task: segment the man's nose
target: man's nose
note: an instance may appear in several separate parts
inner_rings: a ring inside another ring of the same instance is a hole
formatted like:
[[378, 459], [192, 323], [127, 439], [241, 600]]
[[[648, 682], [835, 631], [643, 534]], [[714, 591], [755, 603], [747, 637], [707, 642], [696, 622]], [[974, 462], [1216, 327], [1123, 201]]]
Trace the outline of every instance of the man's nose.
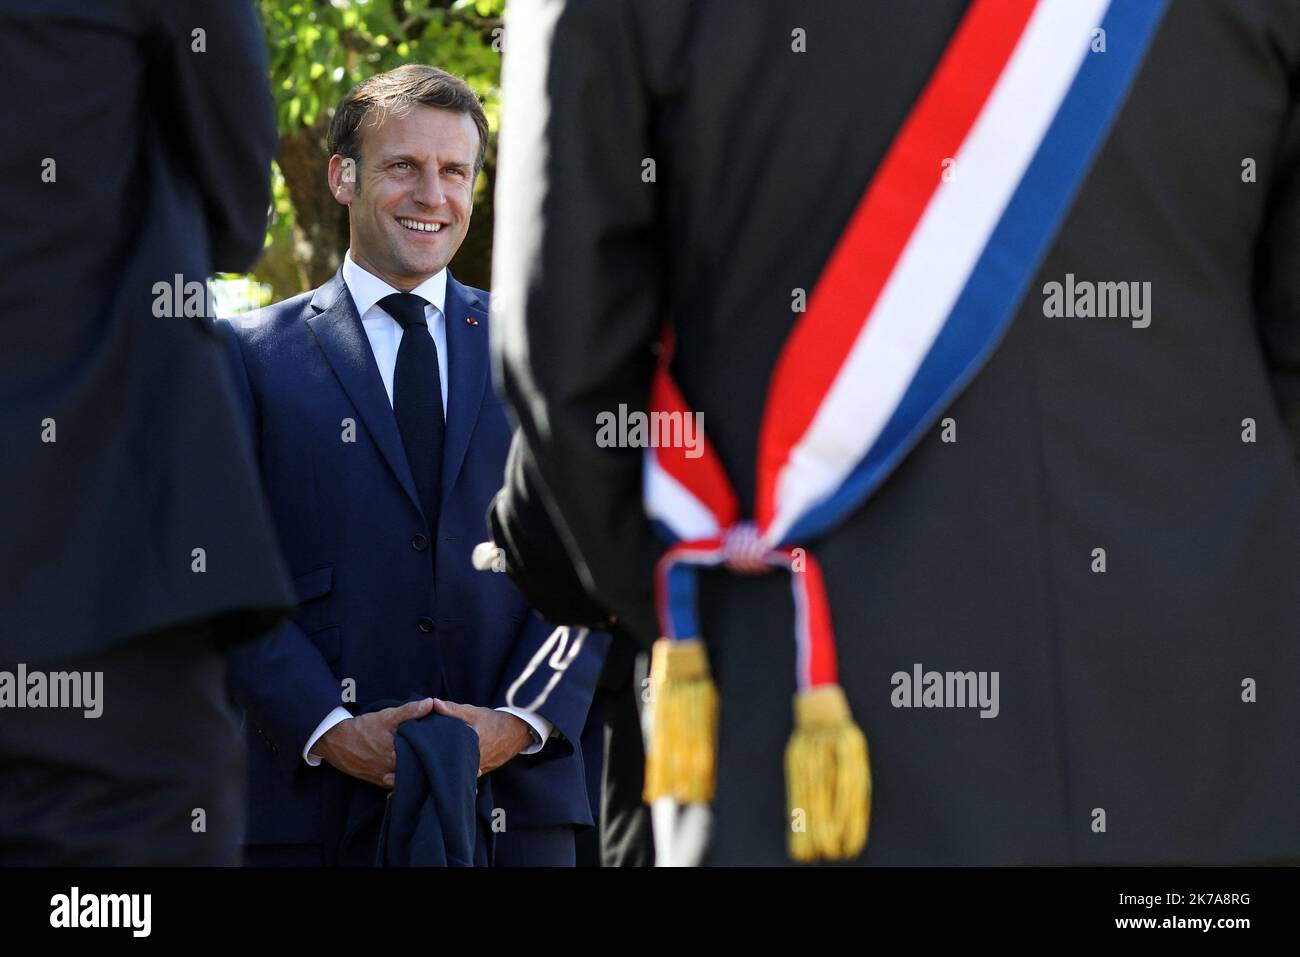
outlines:
[[445, 204], [445, 194], [442, 188], [440, 174], [436, 169], [424, 173], [420, 178], [413, 198], [424, 206], [437, 207]]

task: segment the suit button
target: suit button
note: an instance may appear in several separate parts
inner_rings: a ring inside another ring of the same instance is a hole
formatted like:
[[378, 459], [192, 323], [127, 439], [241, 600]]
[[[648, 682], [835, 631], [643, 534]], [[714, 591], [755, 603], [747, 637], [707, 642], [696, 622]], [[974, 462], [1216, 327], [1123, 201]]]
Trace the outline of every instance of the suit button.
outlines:
[[423, 533], [418, 533], [410, 540], [410, 544], [413, 549], [417, 551], [423, 551], [427, 549], [429, 545], [429, 540]]
[[421, 617], [417, 623], [420, 630], [425, 633], [430, 633], [434, 631], [435, 625], [434, 621], [428, 617]]

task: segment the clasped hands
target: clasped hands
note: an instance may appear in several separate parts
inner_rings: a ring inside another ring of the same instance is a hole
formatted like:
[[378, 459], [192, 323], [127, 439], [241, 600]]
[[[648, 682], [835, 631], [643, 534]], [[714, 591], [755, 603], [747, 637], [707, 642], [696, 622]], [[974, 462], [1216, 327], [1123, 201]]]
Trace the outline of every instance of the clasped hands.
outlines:
[[343, 773], [389, 790], [394, 787], [396, 758], [394, 738], [397, 727], [405, 721], [423, 717], [432, 711], [464, 721], [477, 732], [479, 744], [479, 776], [497, 769], [530, 745], [532, 738], [528, 724], [514, 715], [492, 709], [429, 698], [357, 716], [337, 723], [315, 743], [311, 752]]

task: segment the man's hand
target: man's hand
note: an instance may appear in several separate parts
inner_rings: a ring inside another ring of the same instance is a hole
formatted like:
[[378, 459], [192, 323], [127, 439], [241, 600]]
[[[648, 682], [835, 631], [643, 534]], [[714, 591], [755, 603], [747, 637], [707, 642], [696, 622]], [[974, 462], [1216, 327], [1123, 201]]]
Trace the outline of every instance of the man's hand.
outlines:
[[530, 745], [532, 741], [532, 733], [527, 723], [511, 714], [480, 707], [433, 699], [434, 709], [437, 713], [462, 720], [475, 730], [479, 738], [479, 776], [489, 773], [503, 765]]
[[361, 715], [336, 724], [317, 741], [310, 752], [318, 756], [343, 773], [391, 791], [395, 783], [395, 761], [394, 732], [402, 722], [429, 714], [435, 699], [427, 698], [399, 706]]

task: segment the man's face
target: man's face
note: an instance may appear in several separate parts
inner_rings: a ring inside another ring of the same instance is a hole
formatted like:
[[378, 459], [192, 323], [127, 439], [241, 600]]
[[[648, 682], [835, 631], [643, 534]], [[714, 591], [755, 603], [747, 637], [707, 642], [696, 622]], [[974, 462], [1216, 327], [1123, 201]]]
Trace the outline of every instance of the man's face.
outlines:
[[337, 155], [331, 158], [329, 175], [332, 192], [338, 201], [350, 207], [350, 239], [352, 255], [356, 263], [402, 291], [408, 291], [447, 266], [465, 238], [472, 212], [474, 165], [478, 152], [478, 132], [470, 115], [422, 105], [414, 105], [398, 114], [386, 113], [376, 126], [368, 118], [361, 127], [361, 156], [356, 168], [355, 183], [348, 181], [346, 160]]

